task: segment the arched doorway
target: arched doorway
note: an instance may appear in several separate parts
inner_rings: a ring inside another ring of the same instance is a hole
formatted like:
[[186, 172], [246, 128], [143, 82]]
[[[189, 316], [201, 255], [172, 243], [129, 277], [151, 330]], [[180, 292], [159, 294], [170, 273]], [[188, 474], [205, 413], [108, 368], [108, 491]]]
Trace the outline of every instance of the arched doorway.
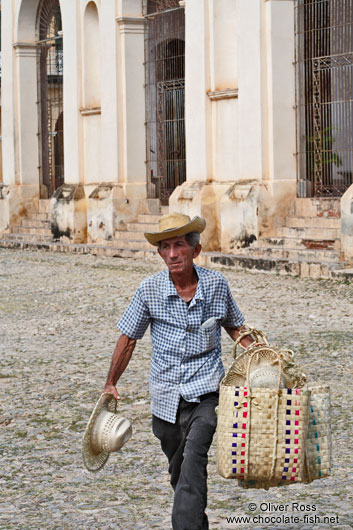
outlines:
[[179, 6], [179, 2], [175, 0], [154, 0], [147, 3], [145, 38], [146, 116], [147, 160], [147, 192], [149, 198], [159, 198], [162, 204], [167, 205], [169, 197], [176, 187], [186, 180], [185, 132], [184, 123], [185, 61], [185, 20], [184, 9]]
[[38, 86], [40, 117], [39, 123], [40, 153], [40, 160], [41, 194], [42, 198], [51, 197], [54, 192], [64, 181], [63, 112], [63, 42], [61, 13], [59, 0], [43, 0], [40, 4], [38, 14], [38, 28], [39, 40], [37, 45], [38, 49]]

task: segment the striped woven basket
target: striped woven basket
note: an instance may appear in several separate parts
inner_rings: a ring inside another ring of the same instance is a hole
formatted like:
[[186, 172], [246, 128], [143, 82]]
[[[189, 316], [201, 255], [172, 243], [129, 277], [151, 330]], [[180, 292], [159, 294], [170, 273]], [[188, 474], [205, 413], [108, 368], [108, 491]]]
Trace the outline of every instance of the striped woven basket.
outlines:
[[[225, 478], [236, 478], [243, 487], [265, 488], [298, 482], [308, 482], [330, 474], [331, 456], [329, 413], [329, 387], [297, 388], [280, 388], [283, 373], [286, 367], [286, 355], [268, 345], [267, 338], [258, 331], [264, 340], [261, 344], [255, 343], [245, 351], [248, 358], [245, 375], [239, 381], [239, 366], [235, 361], [220, 384], [220, 397], [218, 411], [217, 438], [217, 465], [219, 474]], [[249, 383], [252, 363], [256, 366], [266, 357], [272, 366], [278, 366], [278, 385], [274, 388], [250, 388]], [[298, 384], [304, 385], [306, 378], [296, 370], [291, 373]], [[289, 386], [288, 371], [285, 383]], [[245, 384], [238, 386], [243, 381], [245, 377]], [[235, 346], [241, 341], [241, 335]]]
[[332, 456], [331, 430], [330, 419], [330, 390], [328, 386], [315, 386], [309, 388], [310, 392], [309, 407], [308, 429], [305, 447], [305, 454], [304, 477], [305, 482], [310, 482], [316, 479], [327, 477], [331, 474]]

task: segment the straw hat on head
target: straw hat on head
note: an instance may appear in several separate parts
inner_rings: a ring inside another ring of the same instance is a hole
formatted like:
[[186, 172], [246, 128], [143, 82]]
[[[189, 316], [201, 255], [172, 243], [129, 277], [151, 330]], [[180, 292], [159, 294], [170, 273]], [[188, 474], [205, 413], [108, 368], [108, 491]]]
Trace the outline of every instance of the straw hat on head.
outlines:
[[202, 233], [205, 228], [206, 222], [203, 218], [196, 216], [192, 219], [187, 215], [180, 213], [170, 213], [163, 216], [159, 219], [159, 232], [146, 232], [144, 235], [148, 242], [155, 246], [157, 246], [160, 241], [180, 236], [192, 232]]
[[126, 419], [116, 414], [117, 401], [113, 395], [109, 393], [103, 393], [99, 399], [92, 413], [83, 436], [82, 443], [82, 454], [85, 467], [90, 471], [94, 472], [99, 470], [104, 466], [108, 459], [111, 452], [119, 451], [124, 444], [130, 439], [132, 432], [132, 428], [130, 422]]

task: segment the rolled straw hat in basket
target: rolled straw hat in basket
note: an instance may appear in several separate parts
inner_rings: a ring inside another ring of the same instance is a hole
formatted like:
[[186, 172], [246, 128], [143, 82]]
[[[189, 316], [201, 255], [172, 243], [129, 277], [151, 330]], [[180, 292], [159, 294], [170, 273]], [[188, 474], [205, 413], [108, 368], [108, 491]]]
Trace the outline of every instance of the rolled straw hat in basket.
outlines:
[[92, 413], [85, 430], [82, 441], [82, 453], [84, 465], [89, 471], [94, 472], [98, 471], [104, 466], [112, 452], [119, 451], [126, 442], [130, 439], [132, 432], [132, 428], [129, 421], [116, 413], [117, 402], [114, 396], [109, 393], [103, 393], [99, 399]]
[[[241, 331], [239, 336], [234, 345], [234, 360], [225, 378], [225, 384], [235, 386], [243, 387], [245, 383], [251, 354], [251, 364], [249, 376], [249, 383], [251, 388], [272, 388], [277, 387], [279, 374], [279, 362], [281, 365], [281, 377], [280, 388], [302, 388], [305, 384], [306, 380], [305, 376], [294, 363], [294, 355], [291, 350], [274, 348], [269, 345], [266, 335], [262, 332], [250, 327], [244, 326]], [[252, 335], [255, 340], [254, 345], [237, 355], [237, 349], [242, 339], [248, 335]]]

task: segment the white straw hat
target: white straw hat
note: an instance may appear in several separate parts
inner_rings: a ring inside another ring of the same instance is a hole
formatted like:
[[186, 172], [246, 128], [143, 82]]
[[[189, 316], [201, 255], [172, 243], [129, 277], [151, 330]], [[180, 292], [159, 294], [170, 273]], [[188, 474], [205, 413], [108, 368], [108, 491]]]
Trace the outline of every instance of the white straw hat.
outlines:
[[[301, 388], [305, 385], [306, 377], [301, 371], [300, 367], [294, 363], [294, 355], [291, 350], [275, 348], [269, 344], [266, 335], [262, 332], [251, 327], [243, 326], [238, 337], [235, 342], [234, 349], [234, 360], [227, 374], [224, 379], [225, 384], [242, 387], [246, 386], [247, 376], [250, 388]], [[237, 356], [237, 347], [242, 339], [250, 334], [256, 340]]]
[[[270, 364], [265, 364], [260, 367], [250, 372], [249, 379], [249, 384], [250, 388], [278, 388], [279, 379], [280, 375], [278, 366], [268, 365]], [[281, 373], [280, 384], [280, 388], [284, 388], [284, 378]]]
[[117, 452], [130, 438], [132, 434], [132, 428], [129, 421], [116, 413], [117, 402], [114, 396], [109, 393], [103, 393], [99, 399], [92, 413], [85, 430], [82, 440], [82, 454], [85, 467], [90, 471], [94, 472], [99, 470], [104, 466], [108, 459], [111, 452]]

